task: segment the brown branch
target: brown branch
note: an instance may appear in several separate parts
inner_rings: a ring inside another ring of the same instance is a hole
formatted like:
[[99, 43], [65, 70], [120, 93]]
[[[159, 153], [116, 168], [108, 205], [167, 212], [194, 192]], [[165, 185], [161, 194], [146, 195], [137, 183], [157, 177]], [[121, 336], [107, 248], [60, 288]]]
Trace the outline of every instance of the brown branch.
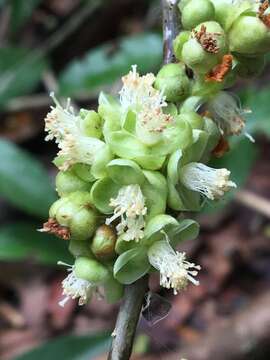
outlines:
[[165, 64], [172, 63], [176, 61], [173, 50], [173, 41], [178, 34], [180, 29], [180, 19], [179, 10], [177, 5], [179, 0], [162, 0], [163, 14], [163, 46], [164, 62]]
[[119, 311], [116, 324], [115, 329], [112, 335], [113, 339], [110, 352], [107, 360], [129, 360], [131, 353], [135, 334], [145, 294], [148, 288], [148, 276], [146, 276], [129, 285], [125, 289], [124, 299]]

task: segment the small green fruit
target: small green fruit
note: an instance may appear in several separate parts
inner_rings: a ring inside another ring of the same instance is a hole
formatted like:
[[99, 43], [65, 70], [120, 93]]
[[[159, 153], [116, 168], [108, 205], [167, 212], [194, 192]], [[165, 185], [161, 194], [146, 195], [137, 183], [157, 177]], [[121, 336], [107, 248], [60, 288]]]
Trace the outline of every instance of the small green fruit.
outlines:
[[115, 252], [116, 234], [113, 228], [107, 225], [101, 225], [97, 230], [92, 242], [91, 249], [94, 254], [98, 259], [103, 260], [109, 260], [115, 257], [116, 253]]
[[229, 36], [230, 51], [238, 53], [244, 55], [256, 55], [263, 54], [270, 50], [270, 32], [266, 25], [258, 18], [253, 16], [247, 16], [243, 15], [238, 18], [233, 24], [228, 36]]
[[70, 231], [71, 238], [78, 240], [85, 240], [91, 237], [95, 231], [97, 226], [97, 212], [93, 207], [90, 201], [90, 195], [88, 192], [78, 191], [79, 192], [72, 193], [67, 196], [63, 197], [55, 202], [51, 207], [49, 212], [50, 218], [55, 218], [59, 225], [67, 227]]
[[61, 171], [57, 174], [56, 179], [56, 189], [58, 193], [61, 197], [69, 194], [70, 193], [77, 191], [89, 191], [92, 185], [88, 183], [79, 178], [72, 170], [67, 170], [69, 171]]
[[93, 259], [91, 259], [87, 257], [79, 257], [75, 260], [74, 267], [75, 275], [79, 278], [86, 280], [92, 283], [97, 284], [105, 282], [109, 277], [109, 272], [106, 267], [97, 261]]
[[182, 13], [182, 24], [185, 30], [190, 30], [197, 26], [199, 24], [206, 21], [213, 20], [215, 15], [215, 10], [213, 4], [209, 1], [211, 0], [192, 0], [183, 8]]
[[181, 101], [188, 96], [189, 90], [189, 79], [186, 74], [185, 70], [185, 66], [182, 64], [168, 64], [163, 66], [157, 75], [155, 83], [155, 88], [161, 91], [163, 91], [167, 101], [176, 102]]

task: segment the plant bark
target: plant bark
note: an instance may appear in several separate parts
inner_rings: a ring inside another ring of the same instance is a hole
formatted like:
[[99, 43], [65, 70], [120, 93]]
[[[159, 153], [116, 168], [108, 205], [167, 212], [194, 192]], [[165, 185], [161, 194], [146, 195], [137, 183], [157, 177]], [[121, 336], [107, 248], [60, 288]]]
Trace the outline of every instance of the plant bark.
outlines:
[[148, 276], [145, 276], [134, 283], [126, 286], [125, 290], [124, 299], [119, 311], [116, 324], [115, 329], [112, 335], [113, 338], [110, 352], [107, 360], [128, 360], [131, 354], [134, 338], [144, 299], [146, 291], [148, 290]]
[[179, 10], [177, 4], [180, 2], [177, 0], [162, 0], [163, 18], [163, 44], [164, 64], [173, 63], [176, 61], [173, 50], [173, 41], [178, 34], [180, 30], [180, 19]]

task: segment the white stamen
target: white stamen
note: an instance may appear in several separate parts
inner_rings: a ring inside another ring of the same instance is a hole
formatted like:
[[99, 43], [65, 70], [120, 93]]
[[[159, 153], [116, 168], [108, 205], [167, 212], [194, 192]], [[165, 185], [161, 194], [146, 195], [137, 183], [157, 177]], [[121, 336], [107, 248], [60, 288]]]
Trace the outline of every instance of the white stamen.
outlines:
[[68, 264], [62, 262], [58, 262], [59, 265], [64, 265], [68, 267], [68, 271], [69, 273], [67, 277], [62, 281], [63, 295], [65, 296], [59, 303], [60, 307], [64, 307], [67, 302], [71, 299], [75, 299], [78, 298], [78, 305], [82, 306], [87, 303], [90, 299], [92, 295], [96, 290], [96, 286], [90, 282], [86, 280], [81, 279], [76, 276], [74, 272], [74, 267]]
[[200, 266], [189, 262], [186, 259], [186, 254], [174, 250], [170, 245], [166, 235], [166, 240], [159, 241], [153, 244], [148, 251], [148, 255], [149, 261], [153, 267], [160, 271], [160, 285], [166, 288], [172, 288], [175, 295], [181, 290], [184, 290], [187, 286], [189, 281], [198, 287], [199, 281], [194, 278], [198, 273], [201, 268]]
[[[214, 120], [217, 124], [219, 128], [222, 135], [238, 135], [242, 133], [244, 129], [246, 119], [242, 116], [252, 111], [243, 109], [242, 108], [239, 99], [234, 95], [230, 94], [227, 92], [222, 91], [215, 97], [209, 102], [209, 110]], [[249, 137], [247, 133], [244, 134]]]
[[118, 193], [117, 197], [110, 200], [110, 206], [114, 207], [114, 213], [111, 217], [106, 219], [106, 224], [109, 225], [118, 218], [120, 218], [120, 223], [115, 227], [119, 235], [123, 234], [123, 239], [127, 241], [136, 240], [134, 241], [139, 241], [144, 235], [143, 229], [145, 225], [144, 217], [147, 213], [147, 209], [145, 206], [145, 200], [140, 188], [139, 185], [129, 185], [121, 188]]
[[159, 135], [173, 120], [172, 116], [163, 113], [162, 109], [167, 106], [166, 99], [163, 92], [156, 90], [153, 86], [156, 77], [151, 73], [141, 76], [137, 72], [136, 65], [132, 65], [132, 71], [122, 78], [123, 86], [120, 92], [120, 102], [124, 115], [129, 108], [137, 114], [137, 129], [138, 135], [143, 142], [151, 144], [157, 142], [159, 139], [154, 135]]
[[52, 92], [51, 96], [55, 103], [55, 105], [45, 119], [45, 131], [49, 132], [45, 139], [46, 141], [55, 139], [60, 149], [58, 153], [59, 156], [63, 156], [64, 161], [62, 166], [59, 168], [62, 170], [67, 170], [72, 165], [76, 163], [83, 163], [91, 165], [93, 163], [95, 156], [99, 150], [106, 145], [101, 140], [94, 138], [85, 136], [80, 129], [80, 117], [74, 114], [70, 99], [67, 100], [66, 108], [63, 108]]
[[236, 184], [229, 180], [230, 173], [231, 172], [224, 168], [222, 169], [215, 169], [201, 163], [197, 163], [193, 162], [186, 165], [181, 169], [180, 178], [183, 184], [189, 189], [200, 193], [208, 198], [212, 200], [221, 198], [225, 192], [230, 190], [230, 188], [235, 188]]

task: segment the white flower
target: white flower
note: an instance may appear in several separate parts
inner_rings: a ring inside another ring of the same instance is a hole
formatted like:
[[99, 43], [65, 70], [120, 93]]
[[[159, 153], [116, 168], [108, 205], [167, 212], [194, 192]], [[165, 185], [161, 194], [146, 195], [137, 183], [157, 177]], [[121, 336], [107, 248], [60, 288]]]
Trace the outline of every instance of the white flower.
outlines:
[[[217, 124], [219, 128], [222, 135], [238, 135], [242, 133], [244, 129], [245, 125], [245, 119], [243, 116], [251, 111], [249, 110], [242, 109], [239, 99], [234, 95], [227, 92], [221, 91], [209, 102], [209, 110], [214, 120]], [[251, 141], [255, 141], [248, 133], [244, 133]]]
[[55, 97], [53, 93], [50, 94], [55, 103], [55, 105], [45, 119], [45, 131], [49, 132], [45, 139], [46, 141], [55, 139], [55, 140], [60, 150], [57, 155], [63, 157], [63, 163], [60, 169], [63, 170], [67, 170], [72, 164], [79, 163], [83, 163], [91, 165], [94, 161], [97, 152], [104, 148], [105, 143], [96, 138], [94, 138], [83, 135], [80, 125], [81, 120], [80, 116], [76, 116], [70, 104], [70, 99], [68, 99], [66, 107], [64, 109]]
[[230, 190], [230, 188], [235, 188], [236, 184], [229, 180], [230, 173], [231, 172], [224, 168], [222, 169], [216, 169], [209, 167], [205, 164], [193, 162], [186, 165], [180, 170], [180, 179], [185, 186], [189, 189], [200, 193], [208, 198], [212, 200], [220, 198], [224, 195], [225, 192]]
[[175, 295], [181, 290], [185, 289], [187, 286], [189, 281], [195, 285], [199, 285], [199, 281], [194, 278], [198, 273], [201, 268], [200, 266], [189, 262], [186, 259], [186, 254], [174, 250], [170, 245], [166, 235], [166, 240], [159, 241], [155, 243], [149, 248], [148, 252], [148, 256], [150, 264], [160, 272], [160, 285], [166, 288], [172, 288]]
[[110, 200], [110, 206], [114, 207], [114, 214], [110, 218], [106, 219], [106, 224], [109, 225], [118, 218], [120, 218], [120, 223], [115, 227], [119, 235], [123, 234], [123, 239], [127, 241], [136, 240], [134, 241], [139, 241], [144, 235], [143, 229], [145, 225], [144, 216], [147, 212], [147, 208], [145, 206], [145, 200], [139, 185], [129, 185], [121, 188], [118, 193], [117, 197]]
[[120, 101], [124, 116], [128, 110], [131, 109], [137, 114], [136, 130], [137, 134], [141, 141], [149, 145], [151, 145], [159, 141], [161, 134], [174, 119], [171, 115], [163, 113], [163, 108], [167, 106], [163, 92], [156, 90], [153, 86], [156, 77], [151, 73], [141, 76], [137, 72], [136, 65], [132, 65], [132, 71], [122, 78], [123, 86], [120, 92]]
[[66, 264], [62, 262], [58, 262], [59, 265], [64, 265], [68, 267], [68, 271], [69, 273], [67, 277], [62, 281], [63, 295], [65, 295], [64, 299], [59, 302], [60, 307], [64, 307], [67, 301], [78, 298], [78, 305], [82, 306], [88, 302], [96, 290], [96, 286], [90, 282], [86, 280], [81, 279], [76, 276], [74, 270], [74, 266]]

